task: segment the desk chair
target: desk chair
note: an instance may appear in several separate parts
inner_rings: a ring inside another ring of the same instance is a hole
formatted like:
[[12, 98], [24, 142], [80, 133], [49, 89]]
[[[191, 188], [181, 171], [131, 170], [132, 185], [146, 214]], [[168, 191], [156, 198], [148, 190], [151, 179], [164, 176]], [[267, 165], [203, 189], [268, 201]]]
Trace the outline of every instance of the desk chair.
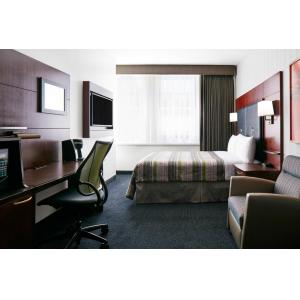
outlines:
[[82, 237], [92, 239], [100, 242], [101, 248], [108, 248], [108, 241], [104, 238], [91, 232], [99, 229], [104, 236], [108, 231], [108, 224], [100, 224], [84, 227], [82, 227], [81, 212], [84, 207], [89, 207], [93, 206], [102, 212], [103, 208], [103, 204], [107, 201], [108, 193], [107, 187], [103, 178], [103, 162], [112, 145], [112, 142], [108, 142], [96, 141], [91, 151], [85, 160], [82, 162], [75, 175], [74, 182], [69, 188], [55, 195], [40, 202], [38, 205], [49, 205], [55, 208], [64, 208], [70, 210], [76, 214], [76, 225], [72, 237], [67, 244], [65, 248], [70, 248], [74, 241], [79, 244]]

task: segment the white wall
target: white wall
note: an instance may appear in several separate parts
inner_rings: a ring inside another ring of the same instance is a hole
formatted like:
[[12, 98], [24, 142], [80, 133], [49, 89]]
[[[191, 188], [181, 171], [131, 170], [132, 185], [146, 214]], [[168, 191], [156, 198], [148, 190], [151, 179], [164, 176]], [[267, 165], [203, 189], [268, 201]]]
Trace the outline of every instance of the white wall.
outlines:
[[279, 71], [283, 71], [283, 77], [284, 123], [284, 155], [292, 154], [295, 155], [300, 156], [300, 144], [291, 143], [289, 139], [290, 122], [289, 91], [289, 65], [295, 60], [300, 58], [300, 50], [294, 49], [296, 50], [251, 50], [245, 58], [237, 65], [236, 90], [236, 96], [238, 97], [273, 75]]
[[[91, 81], [101, 86], [114, 92], [115, 88], [115, 64], [113, 59], [104, 51], [98, 50], [36, 50], [27, 49], [25, 50], [17, 50], [24, 54], [32, 57], [42, 62], [60, 70], [70, 75], [70, 138], [82, 138], [82, 81], [86, 80]], [[108, 179], [116, 174], [116, 147], [114, 144], [104, 163], [104, 178]], [[86, 155], [89, 151], [94, 143], [95, 139], [84, 139], [84, 143], [83, 154]], [[108, 136], [104, 131], [102, 138], [104, 140], [109, 140], [113, 139], [113, 135]]]

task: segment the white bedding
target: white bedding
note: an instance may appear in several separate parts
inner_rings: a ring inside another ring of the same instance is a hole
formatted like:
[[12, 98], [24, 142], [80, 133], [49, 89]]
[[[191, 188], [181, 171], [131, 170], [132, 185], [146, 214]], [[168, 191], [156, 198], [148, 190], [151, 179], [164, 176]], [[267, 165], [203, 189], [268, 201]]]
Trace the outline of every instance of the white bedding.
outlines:
[[225, 180], [230, 180], [230, 177], [234, 175], [234, 164], [240, 163], [244, 163], [244, 161], [238, 157], [227, 151], [215, 151], [216, 154], [222, 159], [223, 159], [225, 168]]

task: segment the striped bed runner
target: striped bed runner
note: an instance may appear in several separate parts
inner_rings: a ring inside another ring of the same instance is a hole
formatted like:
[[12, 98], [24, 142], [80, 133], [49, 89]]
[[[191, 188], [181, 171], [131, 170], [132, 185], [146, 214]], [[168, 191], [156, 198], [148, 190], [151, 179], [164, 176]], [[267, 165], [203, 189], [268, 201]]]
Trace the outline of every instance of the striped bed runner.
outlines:
[[225, 181], [225, 171], [224, 162], [215, 152], [211, 151], [164, 151], [162, 152], [156, 152], [152, 153], [140, 161], [135, 167], [126, 195], [127, 198], [133, 199], [135, 192], [135, 184], [139, 182], [183, 182], [204, 181], [208, 182]]

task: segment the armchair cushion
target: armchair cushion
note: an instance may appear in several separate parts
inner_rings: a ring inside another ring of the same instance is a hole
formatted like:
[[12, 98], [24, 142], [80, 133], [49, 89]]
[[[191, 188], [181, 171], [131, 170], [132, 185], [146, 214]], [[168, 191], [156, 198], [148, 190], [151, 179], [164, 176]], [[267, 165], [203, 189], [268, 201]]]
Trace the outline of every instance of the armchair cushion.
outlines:
[[228, 198], [228, 207], [232, 214], [235, 219], [240, 226], [241, 230], [243, 226], [244, 217], [244, 215], [246, 208], [246, 196], [232, 196]]

